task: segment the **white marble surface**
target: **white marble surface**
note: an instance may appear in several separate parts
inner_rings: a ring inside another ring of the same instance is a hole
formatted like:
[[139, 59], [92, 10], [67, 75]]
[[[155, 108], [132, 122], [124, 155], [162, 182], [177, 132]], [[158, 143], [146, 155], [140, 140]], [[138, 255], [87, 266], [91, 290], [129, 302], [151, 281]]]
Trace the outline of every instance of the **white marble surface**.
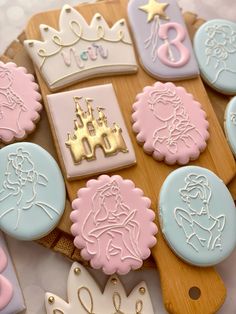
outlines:
[[[44, 314], [44, 295], [45, 291], [51, 291], [66, 299], [66, 286], [67, 278], [71, 263], [69, 260], [34, 243], [30, 242], [21, 242], [7, 237], [7, 241], [18, 272], [19, 280], [23, 290], [27, 307], [26, 314]], [[60, 0], [52, 0], [48, 1], [38, 0], [0, 0], [0, 53], [2, 53], [9, 43], [21, 32], [30, 16], [37, 12], [61, 6], [65, 3], [74, 5], [80, 1], [68, 0], [67, 2]], [[227, 18], [236, 21], [236, 1], [232, 0], [179, 0], [180, 6], [185, 10], [191, 11], [206, 19], [217, 18]], [[235, 270], [236, 260], [236, 250], [226, 261], [216, 267], [226, 284], [228, 292], [227, 298], [225, 304], [218, 313], [223, 314], [236, 314], [236, 274]], [[151, 292], [156, 314], [161, 314], [166, 313], [162, 305], [158, 273], [153, 271], [146, 271], [146, 273], [130, 273], [127, 277], [123, 279], [126, 284], [128, 291], [141, 279], [145, 277]], [[104, 284], [104, 276], [100, 273], [96, 271], [96, 275]]]

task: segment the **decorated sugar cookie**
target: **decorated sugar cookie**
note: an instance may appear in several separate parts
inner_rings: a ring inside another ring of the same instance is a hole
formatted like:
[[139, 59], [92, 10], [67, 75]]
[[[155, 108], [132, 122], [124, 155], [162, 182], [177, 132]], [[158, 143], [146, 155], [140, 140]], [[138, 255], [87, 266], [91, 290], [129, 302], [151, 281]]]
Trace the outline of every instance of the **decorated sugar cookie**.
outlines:
[[198, 66], [196, 62], [191, 43], [181, 12], [175, 0], [130, 0], [128, 7], [128, 15], [130, 23], [134, 36], [141, 64], [148, 73], [156, 78], [163, 80], [168, 80], [172, 81], [181, 79], [185, 79], [197, 76], [199, 73]]
[[103, 292], [102, 291], [87, 269], [80, 264], [75, 262], [71, 268], [68, 279], [68, 302], [49, 292], [46, 293], [45, 298], [45, 302], [47, 314], [73, 314], [77, 313], [84, 314], [92, 313], [101, 314], [121, 313], [134, 314], [141, 314], [143, 313], [154, 314], [151, 300], [147, 286], [145, 282], [140, 282], [131, 292], [128, 296], [119, 278], [115, 275], [109, 278]]
[[178, 169], [172, 172], [166, 179], [161, 189], [159, 199], [159, 213], [162, 230], [165, 237], [170, 246], [176, 254], [189, 263], [200, 266], [210, 266], [218, 263], [227, 258], [236, 246], [236, 216], [235, 205], [231, 195], [221, 179], [212, 172], [204, 168], [193, 166], [186, 166]]
[[11, 258], [7, 249], [5, 241], [3, 237], [2, 233], [0, 233], [0, 285], [1, 289], [0, 294], [0, 313], [5, 314], [9, 314], [22, 312], [25, 308], [24, 301], [20, 287], [16, 276], [14, 267], [12, 263]]
[[59, 168], [57, 164], [50, 154], [38, 145], [25, 142], [10, 145], [5, 147], [0, 150], [0, 157], [1, 161], [0, 166], [0, 228], [13, 237], [24, 240], [31, 240], [41, 238], [52, 230], [57, 224], [63, 213], [65, 205], [65, 192], [64, 181]]
[[78, 178], [85, 177], [94, 174], [101, 173], [130, 166], [136, 162], [135, 155], [116, 97], [114, 90], [111, 84], [96, 86], [50, 95], [47, 97], [49, 109], [66, 171], [67, 179], [72, 180]]
[[236, 156], [236, 97], [235, 97], [231, 99], [231, 100], [228, 104], [225, 111], [225, 119], [224, 128], [227, 139], [229, 143], [234, 156]]
[[152, 155], [158, 161], [163, 161], [171, 165], [176, 163], [181, 164], [186, 164], [191, 160], [197, 159], [202, 151], [206, 148], [206, 142], [209, 136], [208, 129], [208, 124], [205, 113], [198, 102], [194, 100], [192, 95], [186, 92], [183, 87], [178, 87], [171, 83], [165, 83], [157, 82], [152, 86], [145, 87], [142, 93], [138, 94], [133, 109], [134, 113], [132, 115], [134, 133], [137, 133], [137, 141], [142, 144], [145, 152]]
[[157, 228], [153, 221], [155, 214], [150, 208], [151, 202], [148, 198], [143, 196], [143, 191], [135, 187], [132, 181], [123, 179], [117, 175], [112, 176], [102, 175], [96, 180], [88, 180], [86, 187], [78, 191], [77, 197], [72, 204], [73, 211], [70, 217], [73, 223], [71, 229], [72, 234], [75, 236], [74, 243], [77, 248], [81, 249], [81, 255], [85, 260], [89, 260], [92, 267], [97, 269], [101, 268], [107, 274], [114, 274], [112, 273], [124, 274], [128, 273], [131, 269], [137, 269], [141, 267], [144, 259], [148, 258], [150, 254], [150, 248], [154, 246], [156, 242], [155, 234], [157, 233]]
[[217, 19], [215, 20], [211, 20], [203, 24], [198, 30], [195, 35], [194, 42], [194, 48], [197, 60], [198, 61], [202, 77], [211, 87], [224, 94], [236, 94], [236, 86], [235, 82], [236, 78], [236, 24], [226, 20]]
[[41, 98], [40, 94], [38, 92], [38, 85], [35, 83], [33, 75], [29, 74], [26, 69], [22, 67], [18, 67], [12, 62], [4, 64], [4, 63], [0, 61], [0, 141], [7, 143], [12, 142], [15, 140], [21, 140], [34, 130], [35, 124], [39, 119], [40, 117], [38, 112], [43, 108], [39, 102]]
[[62, 9], [59, 21], [59, 32], [48, 25], [40, 25], [40, 31], [43, 41], [31, 40], [25, 40], [25, 46], [30, 56], [41, 72], [49, 88], [52, 90], [58, 89], [75, 82], [98, 76], [117, 74], [133, 73], [137, 71], [137, 66], [133, 46], [127, 25], [124, 19], [118, 21], [110, 28], [102, 15], [98, 13], [94, 15], [90, 24], [87, 23], [82, 15], [75, 9], [66, 4]]

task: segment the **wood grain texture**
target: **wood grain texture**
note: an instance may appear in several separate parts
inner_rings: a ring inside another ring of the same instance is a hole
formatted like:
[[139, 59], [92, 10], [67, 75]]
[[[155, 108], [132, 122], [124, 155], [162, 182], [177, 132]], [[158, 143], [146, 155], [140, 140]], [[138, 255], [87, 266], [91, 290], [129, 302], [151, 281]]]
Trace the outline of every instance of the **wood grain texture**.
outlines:
[[[160, 271], [162, 289], [164, 302], [166, 307], [169, 312], [182, 314], [189, 313], [214, 313], [223, 303], [225, 296], [225, 289], [223, 283], [218, 275], [213, 268], [200, 268], [191, 266], [186, 264], [176, 257], [168, 247], [163, 238], [161, 232], [158, 233], [158, 243], [152, 252]], [[147, 196], [151, 198], [152, 202], [152, 208], [156, 209], [157, 197], [162, 184], [169, 172], [176, 168], [167, 166], [163, 163], [158, 163], [144, 153], [141, 147], [137, 145], [136, 141], [131, 129], [130, 117], [132, 104], [134, 101], [136, 94], [142, 90], [144, 86], [153, 84], [156, 81], [150, 77], [140, 68], [137, 75], [110, 77], [95, 79], [73, 85], [68, 90], [112, 82], [116, 92], [119, 103], [127, 124], [128, 130], [136, 152], [137, 160], [137, 165], [119, 172], [123, 177], [132, 179], [138, 187], [142, 188]], [[196, 78], [188, 81], [176, 82], [176, 84], [185, 87], [202, 105], [207, 114], [210, 125], [210, 138], [207, 149], [197, 161], [190, 164], [203, 166], [212, 170], [216, 173], [227, 183], [232, 179], [235, 174], [235, 163], [220, 126], [212, 107], [210, 103], [202, 82], [200, 78]], [[78, 9], [85, 17], [89, 22], [95, 12], [100, 12], [111, 26], [118, 18], [126, 17], [126, 9], [127, 1], [123, 0], [111, 0], [108, 7], [107, 2], [101, 2], [97, 4], [89, 5], [81, 5]], [[48, 13], [38, 14], [32, 18], [27, 27], [26, 32], [28, 38], [40, 39], [38, 28], [40, 22], [58, 28], [58, 22], [59, 11], [53, 11]], [[46, 99], [46, 95], [50, 93], [39, 72], [36, 69], [36, 72], [44, 98], [45, 105], [54, 138], [59, 159], [61, 166], [64, 172], [64, 167], [58, 145], [55, 139], [55, 134], [47, 106]], [[81, 187], [85, 185], [86, 179], [74, 182], [66, 182], [70, 200], [74, 199], [77, 191]], [[196, 286], [201, 290], [201, 297], [197, 300], [192, 300], [188, 294], [190, 288]], [[191, 23], [197, 27], [201, 22], [195, 20], [191, 15]]]

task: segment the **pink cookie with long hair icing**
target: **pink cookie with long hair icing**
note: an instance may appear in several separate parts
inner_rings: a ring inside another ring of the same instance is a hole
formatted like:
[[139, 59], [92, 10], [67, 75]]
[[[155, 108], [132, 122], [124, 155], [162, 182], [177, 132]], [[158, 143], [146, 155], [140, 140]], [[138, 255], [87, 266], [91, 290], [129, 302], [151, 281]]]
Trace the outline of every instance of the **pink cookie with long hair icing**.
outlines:
[[183, 165], [192, 160], [196, 160], [199, 156], [201, 152], [205, 150], [209, 136], [208, 129], [209, 124], [199, 102], [195, 101], [192, 94], [187, 93], [183, 87], [178, 87], [171, 83], [165, 83], [157, 82], [152, 86], [148, 86], [144, 88], [143, 92], [137, 95], [136, 101], [133, 106], [134, 113], [132, 115], [134, 133], [137, 133], [137, 141], [142, 144], [145, 152], [152, 155], [156, 160], [164, 162], [171, 165], [177, 163]]
[[86, 187], [79, 190], [76, 199], [72, 202], [73, 211], [70, 216], [73, 223], [71, 229], [72, 234], [75, 236], [74, 243], [77, 248], [81, 249], [81, 255], [85, 260], [89, 260], [92, 267], [97, 269], [102, 268], [104, 272], [109, 275], [115, 273], [122, 274], [126, 274], [132, 269], [137, 269], [141, 267], [144, 259], [150, 257], [150, 248], [156, 244], [155, 234], [157, 233], [157, 227], [153, 221], [155, 217], [154, 213], [150, 208], [151, 203], [150, 199], [144, 196], [142, 190], [135, 187], [134, 183], [130, 180], [125, 180], [120, 176], [116, 175], [112, 176], [102, 175], [96, 180], [89, 180]]
[[35, 83], [33, 75], [29, 74], [25, 68], [19, 67], [14, 63], [10, 62], [5, 64], [0, 61], [0, 140], [6, 143], [12, 142], [15, 140], [21, 140], [34, 130], [35, 124], [39, 119], [40, 117], [38, 112], [42, 109], [42, 105], [39, 102], [41, 98], [40, 94], [38, 92], [38, 85]]

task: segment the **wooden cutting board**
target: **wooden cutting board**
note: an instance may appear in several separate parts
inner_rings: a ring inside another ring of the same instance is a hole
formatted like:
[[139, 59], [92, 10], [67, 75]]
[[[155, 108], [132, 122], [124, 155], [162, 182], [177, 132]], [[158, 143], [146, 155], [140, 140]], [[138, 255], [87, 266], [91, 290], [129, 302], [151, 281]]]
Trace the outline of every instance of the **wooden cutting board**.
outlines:
[[[164, 301], [167, 310], [173, 313], [213, 313], [219, 308], [223, 301], [225, 296], [225, 290], [222, 282], [213, 268], [200, 269], [186, 264], [178, 259], [167, 246], [160, 232], [158, 233], [158, 243], [153, 250], [153, 255], [156, 261], [160, 271], [162, 288]], [[96, 79], [75, 85], [65, 90], [112, 82], [115, 88], [119, 102], [125, 118], [129, 133], [135, 149], [137, 157], [137, 166], [125, 170], [119, 171], [119, 174], [126, 178], [132, 179], [139, 187], [143, 189], [146, 195], [152, 199], [152, 206], [155, 210], [157, 197], [162, 183], [170, 171], [176, 167], [170, 167], [162, 163], [158, 163], [144, 153], [142, 149], [136, 143], [135, 138], [131, 130], [130, 118], [131, 110], [131, 106], [134, 101], [136, 94], [142, 90], [144, 86], [153, 84], [154, 80], [147, 75], [141, 68], [138, 75], [125, 76], [125, 80], [126, 84], [123, 84], [124, 78], [121, 76]], [[235, 174], [235, 163], [216, 117], [210, 103], [200, 77], [187, 81], [178, 82], [175, 84], [184, 86], [200, 102], [207, 113], [210, 124], [210, 138], [207, 150], [201, 155], [200, 159], [192, 164], [203, 166], [212, 170], [216, 173], [227, 183], [232, 179]], [[106, 2], [100, 2], [97, 4], [80, 6], [80, 11], [85, 17], [89, 21], [94, 13], [99, 12], [103, 15], [108, 22], [113, 22], [123, 17], [126, 17], [126, 7], [127, 1], [123, 0], [113, 0], [109, 2], [109, 10]], [[27, 27], [26, 34], [28, 38], [40, 39], [39, 34], [38, 27], [41, 22], [57, 28], [57, 22], [60, 11], [52, 11], [47, 13], [38, 14], [32, 18]], [[74, 199], [77, 189], [85, 185], [86, 180], [81, 180], [76, 182], [67, 182], [67, 187], [70, 200]], [[44, 99], [46, 111], [48, 111], [46, 100], [46, 96], [49, 92], [39, 72], [36, 72]], [[57, 144], [56, 145], [59, 160], [63, 169], [62, 159]], [[195, 300], [192, 291], [199, 292], [200, 296]], [[55, 137], [53, 126], [51, 126], [53, 135]], [[145, 167], [145, 173], [142, 171]], [[192, 298], [188, 295], [192, 294]]]

